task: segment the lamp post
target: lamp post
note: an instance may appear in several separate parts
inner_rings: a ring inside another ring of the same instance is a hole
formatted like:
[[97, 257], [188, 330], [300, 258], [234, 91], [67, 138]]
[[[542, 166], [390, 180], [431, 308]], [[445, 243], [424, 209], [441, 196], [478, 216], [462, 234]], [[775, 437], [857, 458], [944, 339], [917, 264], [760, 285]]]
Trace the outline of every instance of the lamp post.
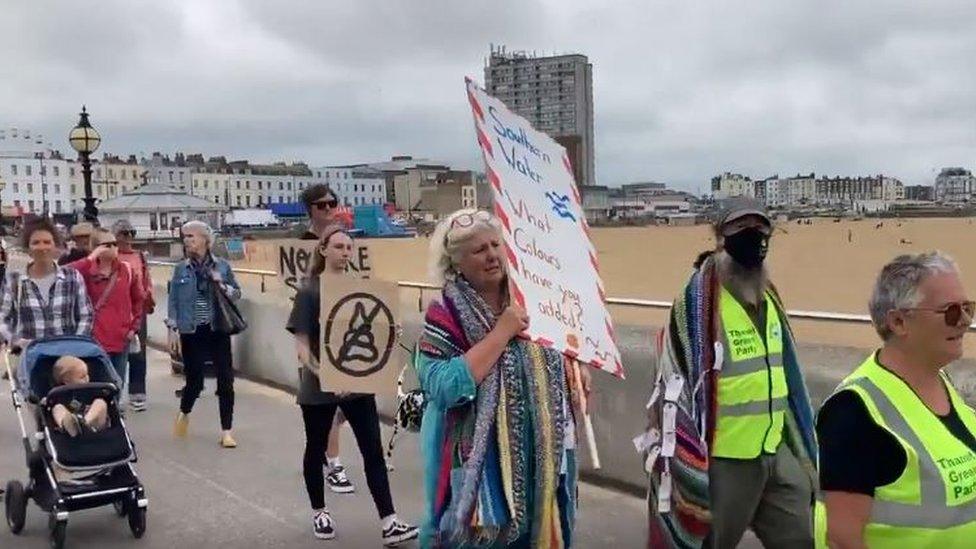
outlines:
[[78, 152], [81, 163], [84, 182], [84, 205], [83, 215], [85, 220], [97, 226], [98, 222], [98, 212], [92, 190], [91, 177], [91, 167], [90, 156], [100, 145], [100, 137], [97, 131], [89, 124], [87, 109], [83, 106], [79, 122], [69, 133], [69, 141], [72, 147]]

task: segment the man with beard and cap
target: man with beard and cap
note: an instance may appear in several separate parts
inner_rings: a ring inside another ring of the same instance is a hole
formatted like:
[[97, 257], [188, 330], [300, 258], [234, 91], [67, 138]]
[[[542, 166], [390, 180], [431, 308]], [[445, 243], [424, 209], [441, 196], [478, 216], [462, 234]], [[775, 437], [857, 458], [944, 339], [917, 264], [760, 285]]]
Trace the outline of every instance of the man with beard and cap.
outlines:
[[690, 280], [671, 308], [668, 325], [657, 338], [657, 373], [649, 404], [649, 429], [634, 441], [644, 456], [645, 469], [650, 478], [648, 547], [685, 547], [734, 548], [750, 527], [766, 547], [787, 548], [813, 547], [813, 504], [817, 453], [812, 410], [796, 356], [796, 346], [781, 299], [770, 281], [764, 264], [774, 226], [761, 204], [749, 198], [730, 199], [714, 225], [716, 248], [699, 256]]

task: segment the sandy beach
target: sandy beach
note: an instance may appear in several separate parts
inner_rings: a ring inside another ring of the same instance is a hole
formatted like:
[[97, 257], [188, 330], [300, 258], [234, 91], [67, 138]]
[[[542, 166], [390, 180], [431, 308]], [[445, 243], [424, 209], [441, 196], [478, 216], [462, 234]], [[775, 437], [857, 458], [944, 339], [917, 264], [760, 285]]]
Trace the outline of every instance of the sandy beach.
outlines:
[[[952, 255], [959, 263], [972, 296], [976, 296], [976, 290], [970, 282], [976, 274], [976, 226], [971, 218], [949, 219], [869, 220], [834, 222], [830, 220], [815, 220], [813, 224], [779, 223], [772, 241], [768, 265], [773, 279], [790, 309], [867, 314], [866, 304], [874, 278], [882, 265], [898, 254], [940, 249]], [[693, 227], [596, 228], [593, 232], [601, 266], [601, 273], [610, 296], [670, 301], [686, 281], [693, 261], [699, 252], [712, 247], [710, 227], [701, 225]], [[362, 240], [367, 244], [374, 277], [395, 280], [426, 281], [428, 239], [420, 237], [413, 239], [376, 239]], [[869, 348], [877, 345], [877, 337], [869, 326], [797, 320], [794, 325], [799, 340]], [[278, 270], [275, 241], [248, 242], [249, 258], [236, 264], [241, 267]], [[613, 307], [615, 322], [661, 325], [665, 311], [622, 307]], [[971, 336], [966, 348], [968, 357], [976, 357], [976, 339]], [[416, 304], [416, 291], [404, 290], [404, 302]]]

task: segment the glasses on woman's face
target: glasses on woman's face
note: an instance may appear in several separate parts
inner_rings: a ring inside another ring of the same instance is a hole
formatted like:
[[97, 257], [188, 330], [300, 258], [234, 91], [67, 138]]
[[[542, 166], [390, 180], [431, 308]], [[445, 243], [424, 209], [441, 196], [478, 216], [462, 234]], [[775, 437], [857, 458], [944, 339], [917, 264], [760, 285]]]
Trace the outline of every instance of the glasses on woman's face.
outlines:
[[322, 200], [313, 202], [314, 207], [319, 210], [332, 209], [337, 207], [338, 203], [337, 199], [333, 198], [332, 199]]
[[963, 319], [964, 314], [967, 323], [971, 322], [976, 312], [976, 302], [972, 301], [959, 302], [951, 303], [939, 308], [929, 308], [917, 307], [903, 309], [909, 311], [924, 311], [931, 312], [943, 315], [946, 326], [953, 327], [957, 327]]
[[464, 228], [474, 225], [476, 221], [490, 222], [492, 218], [491, 214], [485, 211], [478, 211], [474, 213], [467, 213], [461, 214], [454, 218], [451, 223], [451, 228], [459, 227]]

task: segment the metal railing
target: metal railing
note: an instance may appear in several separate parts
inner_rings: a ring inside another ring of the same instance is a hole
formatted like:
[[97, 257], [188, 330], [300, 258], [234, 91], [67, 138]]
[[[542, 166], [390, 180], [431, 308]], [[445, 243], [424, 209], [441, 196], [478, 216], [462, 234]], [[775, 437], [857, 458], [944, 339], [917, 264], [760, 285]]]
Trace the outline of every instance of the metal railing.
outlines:
[[[791, 317], [797, 319], [855, 324], [871, 324], [870, 315], [821, 311], [787, 310], [787, 314]], [[608, 297], [606, 301], [608, 305], [666, 310], [671, 308], [672, 302], [667, 301], [632, 298]], [[418, 311], [424, 311], [424, 291], [438, 291], [442, 288], [435, 284], [413, 281], [397, 281], [398, 287], [418, 290]], [[260, 276], [262, 294], [266, 291], [265, 277], [278, 277], [277, 271], [237, 268], [235, 267], [231, 269], [236, 273]], [[150, 265], [174, 267], [174, 262], [151, 260]], [[970, 331], [976, 331], [976, 323], [970, 326]]]
[[[275, 271], [241, 268], [232, 267], [232, 271], [236, 274], [244, 274], [260, 276], [261, 292], [266, 293], [266, 277], [277, 277], [278, 273]], [[149, 265], [169, 267], [173, 267], [177, 264], [173, 262], [154, 260], [148, 260]]]

